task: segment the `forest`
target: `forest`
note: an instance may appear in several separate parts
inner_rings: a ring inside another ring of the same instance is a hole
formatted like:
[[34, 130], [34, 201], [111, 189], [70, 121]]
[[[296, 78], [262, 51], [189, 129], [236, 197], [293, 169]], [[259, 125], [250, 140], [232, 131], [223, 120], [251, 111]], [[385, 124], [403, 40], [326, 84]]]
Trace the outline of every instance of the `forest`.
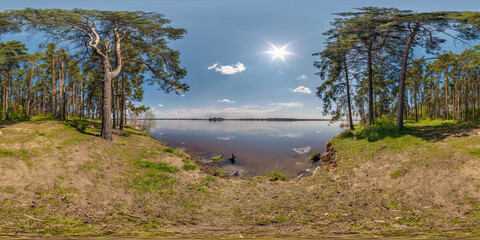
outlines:
[[[396, 125], [400, 130], [403, 126], [403, 120], [408, 119], [417, 121], [423, 119], [450, 119], [466, 121], [475, 121], [479, 119], [479, 100], [480, 88], [479, 73], [480, 47], [473, 44], [479, 37], [480, 21], [480, 12], [446, 12], [416, 13], [390, 8], [380, 8], [366, 7], [354, 12], [337, 13], [337, 17], [331, 24], [331, 29], [323, 34], [327, 37], [325, 50], [313, 54], [321, 59], [314, 62], [314, 66], [320, 70], [318, 74], [323, 81], [317, 90], [317, 96], [323, 100], [323, 114], [332, 115], [332, 120], [349, 119], [350, 128], [353, 129], [353, 118], [367, 124], [374, 124], [375, 120], [383, 117], [396, 119]], [[442, 46], [448, 43], [463, 46], [463, 52], [442, 51]]]
[[0, 28], [2, 33], [16, 33], [24, 31], [41, 34], [45, 39], [40, 46], [43, 51], [30, 54], [24, 43], [17, 41], [9, 41], [0, 44], [1, 77], [1, 120], [26, 119], [38, 115], [56, 119], [83, 118], [102, 119], [102, 138], [112, 140], [112, 127], [122, 129], [127, 118], [127, 111], [135, 117], [149, 109], [144, 106], [136, 106], [131, 103], [143, 99], [143, 83], [154, 85], [167, 92], [173, 91], [177, 93], [188, 90], [188, 86], [180, 81], [187, 72], [179, 66], [179, 52], [169, 48], [167, 43], [182, 37], [186, 30], [167, 26], [171, 22], [158, 13], [101, 11], [96, 10], [26, 9], [8, 11], [1, 14]]

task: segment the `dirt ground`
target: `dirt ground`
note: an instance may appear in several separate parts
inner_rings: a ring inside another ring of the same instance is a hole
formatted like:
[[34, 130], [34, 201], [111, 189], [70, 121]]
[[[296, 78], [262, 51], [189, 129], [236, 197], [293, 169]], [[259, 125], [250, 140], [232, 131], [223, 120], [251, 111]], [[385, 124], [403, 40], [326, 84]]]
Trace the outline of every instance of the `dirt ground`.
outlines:
[[[338, 150], [337, 168], [317, 172], [313, 176], [287, 181], [272, 181], [267, 177], [230, 178], [211, 176], [196, 169], [188, 171], [186, 165], [194, 163], [192, 158], [182, 153], [170, 150], [161, 143], [136, 130], [115, 131], [114, 141], [108, 142], [97, 137], [99, 126], [94, 122], [28, 121], [3, 123], [0, 128], [0, 237], [103, 236], [150, 237], [230, 237], [234, 238], [265, 237], [317, 238], [322, 237], [434, 237], [480, 237], [480, 154], [476, 152], [480, 145], [477, 128], [443, 129], [418, 129], [417, 134], [426, 136], [421, 142], [401, 150], [381, 141], [360, 147], [369, 157], [356, 157], [348, 154], [354, 146], [347, 142], [333, 141], [333, 147]], [[161, 161], [177, 169], [160, 167]]]

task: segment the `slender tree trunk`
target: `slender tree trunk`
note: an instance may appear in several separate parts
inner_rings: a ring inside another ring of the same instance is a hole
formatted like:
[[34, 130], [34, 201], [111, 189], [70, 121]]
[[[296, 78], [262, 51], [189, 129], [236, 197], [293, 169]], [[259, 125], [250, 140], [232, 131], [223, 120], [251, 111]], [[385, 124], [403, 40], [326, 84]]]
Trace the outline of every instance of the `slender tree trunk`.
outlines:
[[112, 94], [112, 106], [113, 112], [112, 111], [113, 115], [112, 113], [113, 119], [113, 129], [116, 129], [116, 101], [114, 87], [113, 87], [115, 84], [113, 80], [111, 88]]
[[453, 109], [452, 114], [452, 119], [455, 120], [456, 120], [456, 82], [454, 77], [453, 87], [455, 87], [452, 90], [452, 105]]
[[401, 69], [399, 83], [399, 88], [397, 106], [397, 128], [401, 130], [402, 128], [403, 130], [403, 117], [402, 117], [404, 109], [404, 99], [405, 85], [407, 69], [408, 57], [411, 47], [411, 46], [419, 28], [419, 23], [416, 23], [411, 31], [406, 43], [402, 58]]
[[30, 116], [30, 104], [32, 96], [32, 84], [34, 71], [34, 67], [32, 65], [31, 76], [31, 77], [28, 82], [28, 86], [27, 103], [27, 108], [26, 113], [27, 111], [27, 116]]
[[369, 125], [373, 125], [374, 124], [373, 95], [373, 77], [372, 58], [372, 45], [370, 42], [367, 51], [367, 61], [368, 81], [368, 97], [369, 101], [368, 105]]
[[349, 82], [348, 69], [346, 60], [346, 56], [344, 54], [344, 68], [346, 84], [347, 91], [347, 95], [348, 113], [349, 123], [350, 129], [354, 129], [352, 113], [351, 105], [350, 86]]
[[[122, 79], [121, 84], [122, 92], [121, 96], [122, 96], [121, 100], [120, 115], [120, 130], [122, 130], [122, 132], [124, 128], [125, 112], [125, 90], [126, 92], [125, 85], [125, 79], [124, 72], [122, 69]], [[347, 90], [348, 92], [348, 88], [347, 86]]]
[[10, 93], [9, 92], [10, 88], [9, 77], [7, 77], [6, 80], [7, 81], [6, 88], [6, 96], [5, 100], [6, 106], [6, 116], [5, 120], [9, 120], [9, 101], [10, 95], [9, 97]]
[[446, 70], [445, 79], [445, 84], [444, 82], [445, 88], [445, 114], [444, 119], [447, 120], [449, 119], [448, 114], [448, 69]]
[[415, 122], [418, 122], [418, 114], [417, 101], [417, 97], [416, 84], [416, 82], [413, 90], [414, 90], [413, 96], [414, 100], [415, 119]]
[[55, 58], [52, 58], [52, 82], [51, 97], [51, 101], [52, 107], [51, 112], [52, 118], [56, 118], [56, 88], [55, 63]]
[[[469, 103], [468, 99], [469, 91], [468, 84], [468, 80], [466, 77], [465, 82], [465, 104], [464, 102], [465, 106], [465, 112], [464, 121], [467, 122], [468, 120], [468, 111]], [[467, 75], [468, 77], [468, 74]]]

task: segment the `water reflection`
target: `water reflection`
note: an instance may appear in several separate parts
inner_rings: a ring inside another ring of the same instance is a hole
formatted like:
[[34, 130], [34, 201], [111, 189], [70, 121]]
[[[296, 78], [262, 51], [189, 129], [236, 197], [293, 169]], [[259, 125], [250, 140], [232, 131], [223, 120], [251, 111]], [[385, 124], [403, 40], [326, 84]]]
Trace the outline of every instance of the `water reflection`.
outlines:
[[261, 175], [269, 171], [278, 170], [290, 177], [295, 177], [300, 172], [310, 167], [309, 155], [313, 152], [323, 152], [325, 143], [341, 131], [339, 124], [329, 124], [329, 122], [319, 121], [281, 122], [251, 121], [226, 121], [218, 122], [191, 120], [157, 120], [155, 126], [150, 131], [152, 137], [164, 142], [168, 145], [193, 155], [208, 159], [221, 155], [230, 156], [235, 153], [235, 166], [227, 166], [228, 170], [246, 172], [252, 175]]

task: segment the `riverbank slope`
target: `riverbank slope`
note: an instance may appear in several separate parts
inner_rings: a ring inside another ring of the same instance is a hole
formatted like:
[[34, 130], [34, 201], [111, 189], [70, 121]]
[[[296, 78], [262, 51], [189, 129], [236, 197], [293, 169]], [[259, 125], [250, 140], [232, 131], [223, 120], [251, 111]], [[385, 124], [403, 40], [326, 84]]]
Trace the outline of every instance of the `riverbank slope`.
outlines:
[[338, 151], [337, 168], [317, 172], [314, 176], [288, 181], [273, 181], [268, 177], [234, 178], [228, 179], [211, 176], [198, 170], [189, 156], [164, 146], [161, 142], [149, 138], [148, 134], [129, 128], [124, 132], [114, 132], [114, 140], [110, 143], [99, 138], [99, 123], [94, 121], [39, 121], [0, 123], [0, 236], [141, 236], [222, 236], [235, 237], [274, 236], [313, 237], [333, 235], [387, 235], [480, 236], [480, 149], [479, 124], [450, 122], [407, 123], [405, 132], [396, 132], [388, 123], [339, 135], [332, 140], [333, 147]]

